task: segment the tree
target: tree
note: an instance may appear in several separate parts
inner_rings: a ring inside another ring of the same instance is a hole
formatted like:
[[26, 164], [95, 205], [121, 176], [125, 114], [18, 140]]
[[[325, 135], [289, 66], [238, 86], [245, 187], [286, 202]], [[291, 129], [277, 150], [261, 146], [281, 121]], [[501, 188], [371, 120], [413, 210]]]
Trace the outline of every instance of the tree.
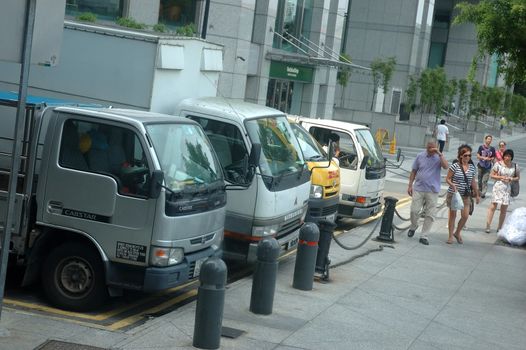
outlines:
[[507, 84], [510, 85], [526, 81], [526, 47], [524, 39], [526, 31], [526, 0], [480, 0], [477, 4], [472, 4], [465, 2], [459, 3], [456, 7], [459, 11], [458, 16], [454, 19], [454, 24], [472, 23], [476, 26], [479, 55], [486, 54], [492, 55], [496, 54], [500, 69], [504, 74]]
[[[351, 76], [351, 69], [348, 65], [344, 67], [340, 66], [338, 69], [337, 76], [337, 81], [338, 83], [341, 87], [341, 107], [344, 107], [344, 97], [345, 87], [347, 86]], [[339, 58], [341, 62], [351, 63], [351, 56], [345, 53], [342, 53]]]
[[[458, 102], [459, 114], [460, 116], [466, 109], [466, 105], [468, 93], [468, 83], [466, 79], [462, 79], [458, 81], [458, 90], [459, 98]], [[469, 113], [468, 115], [468, 120], [469, 118]]]
[[505, 95], [505, 91], [501, 88], [497, 87], [487, 87], [483, 90], [485, 90], [485, 98], [486, 96], [485, 105], [489, 111], [489, 115], [494, 115], [494, 128], [496, 123], [498, 115], [501, 113], [503, 101]]
[[[385, 59], [378, 58], [374, 60], [371, 64], [372, 75], [373, 79], [373, 98], [371, 106], [371, 110], [373, 110], [375, 97], [376, 97], [378, 87], [382, 87], [385, 96], [388, 89], [394, 70], [396, 63], [396, 57], [390, 57]], [[383, 106], [382, 109], [383, 112]]]
[[414, 75], [410, 75], [409, 77], [409, 81], [405, 96], [405, 101], [407, 105], [411, 111], [414, 111], [416, 105], [416, 101], [418, 90], [418, 78]]
[[477, 131], [478, 122], [479, 118], [479, 109], [482, 96], [481, 88], [479, 83], [475, 81], [472, 85], [471, 88], [469, 103], [469, 108], [468, 115], [470, 115], [475, 114], [475, 118], [476, 122], [475, 127], [475, 131]]
[[456, 79], [452, 78], [454, 79], [449, 80], [447, 86], [446, 90], [447, 100], [447, 110], [451, 113], [455, 113], [455, 111], [453, 107], [454, 99], [457, 94], [458, 87], [458, 83]]
[[508, 115], [508, 119], [516, 123], [525, 122], [526, 122], [526, 98], [522, 96], [518, 95], [513, 95], [512, 97], [510, 109]]

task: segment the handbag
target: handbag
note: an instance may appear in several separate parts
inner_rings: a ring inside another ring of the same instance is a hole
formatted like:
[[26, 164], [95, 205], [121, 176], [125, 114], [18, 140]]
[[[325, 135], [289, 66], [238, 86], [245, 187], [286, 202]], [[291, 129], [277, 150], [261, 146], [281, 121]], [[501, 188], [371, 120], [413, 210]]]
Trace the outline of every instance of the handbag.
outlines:
[[462, 164], [459, 164], [465, 180], [467, 185], [466, 191], [466, 195], [470, 197], [470, 202], [469, 215], [473, 215], [472, 214], [474, 210], [474, 203], [473, 196], [472, 192], [471, 185], [468, 180], [465, 172], [464, 172]]
[[[511, 181], [510, 186], [510, 196], [513, 197], [517, 197], [519, 194], [520, 190], [519, 181]], [[514, 164], [515, 168], [514, 177], [517, 177], [517, 167], [515, 162]]]

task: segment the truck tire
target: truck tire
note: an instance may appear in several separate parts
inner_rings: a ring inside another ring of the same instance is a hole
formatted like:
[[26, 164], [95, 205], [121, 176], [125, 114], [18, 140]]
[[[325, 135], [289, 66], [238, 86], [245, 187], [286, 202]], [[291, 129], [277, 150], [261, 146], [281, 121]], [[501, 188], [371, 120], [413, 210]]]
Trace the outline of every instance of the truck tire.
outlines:
[[44, 262], [42, 274], [42, 282], [44, 290], [51, 303], [61, 308], [78, 311], [92, 310], [102, 305], [108, 297], [108, 292], [105, 284], [104, 271], [103, 265], [99, 255], [95, 250], [80, 243], [65, 243], [53, 249]]

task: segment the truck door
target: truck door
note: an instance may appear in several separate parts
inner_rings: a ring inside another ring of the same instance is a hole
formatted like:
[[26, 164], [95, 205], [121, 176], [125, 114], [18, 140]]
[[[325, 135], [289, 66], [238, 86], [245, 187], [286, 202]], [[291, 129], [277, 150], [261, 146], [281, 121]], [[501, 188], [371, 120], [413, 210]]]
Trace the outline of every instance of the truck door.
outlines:
[[110, 260], [121, 260], [132, 263], [146, 264], [147, 248], [150, 244], [155, 210], [155, 200], [147, 198], [148, 182], [150, 171], [144, 145], [134, 130], [127, 126], [89, 117], [60, 114], [55, 129], [55, 141], [50, 151], [42, 209], [42, 222], [86, 233], [95, 239], [103, 249]]
[[340, 172], [340, 178], [341, 182], [340, 186], [341, 190], [340, 191], [341, 195], [347, 195], [356, 196], [360, 193], [362, 182], [360, 179], [360, 171], [359, 167], [360, 159], [355, 142], [351, 135], [345, 132], [339, 131], [317, 126], [310, 126], [308, 130], [321, 145], [328, 145], [329, 139], [336, 143], [336, 156], [339, 160]]

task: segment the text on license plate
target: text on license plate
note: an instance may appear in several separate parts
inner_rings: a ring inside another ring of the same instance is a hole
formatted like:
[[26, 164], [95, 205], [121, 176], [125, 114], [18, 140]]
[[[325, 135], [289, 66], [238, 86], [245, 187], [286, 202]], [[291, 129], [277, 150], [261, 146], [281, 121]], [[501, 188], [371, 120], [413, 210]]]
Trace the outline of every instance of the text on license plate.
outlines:
[[291, 240], [292, 241], [287, 242], [286, 250], [289, 250], [297, 246], [299, 238], [297, 237]]

